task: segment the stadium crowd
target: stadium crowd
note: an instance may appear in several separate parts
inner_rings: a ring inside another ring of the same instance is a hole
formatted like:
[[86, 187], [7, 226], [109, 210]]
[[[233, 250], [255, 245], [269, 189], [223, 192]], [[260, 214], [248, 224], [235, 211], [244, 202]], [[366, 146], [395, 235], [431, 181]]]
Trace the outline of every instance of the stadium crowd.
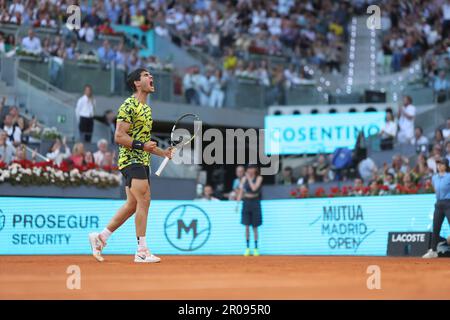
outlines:
[[[354, 186], [345, 186], [344, 190], [334, 187], [330, 188], [331, 194], [362, 195], [377, 195], [397, 193], [414, 193], [431, 191], [431, 177], [437, 170], [436, 161], [446, 158], [450, 161], [450, 118], [443, 124], [435, 129], [432, 140], [425, 136], [422, 128], [415, 125], [415, 109], [409, 96], [404, 96], [403, 105], [399, 105], [398, 121], [391, 110], [387, 110], [386, 123], [377, 137], [380, 144], [381, 150], [393, 150], [397, 144], [411, 144], [416, 152], [415, 156], [409, 157], [398, 153], [393, 156], [390, 162], [385, 162], [379, 167], [368, 154], [368, 148], [364, 141], [364, 137], [360, 136], [353, 152], [348, 154], [348, 163], [344, 166], [337, 162], [338, 156], [337, 152], [329, 155], [319, 154], [313, 164], [301, 167], [298, 177], [294, 176], [292, 167], [284, 167], [278, 184], [301, 186], [292, 195], [299, 196], [306, 196], [309, 184], [337, 181], [344, 184], [351, 179], [354, 179]], [[316, 196], [325, 191], [319, 189]]]
[[13, 105], [9, 106], [5, 106], [6, 97], [3, 97], [0, 106], [0, 167], [4, 168], [13, 163], [18, 163], [25, 167], [32, 166], [41, 160], [52, 163], [60, 168], [69, 169], [75, 168], [81, 171], [96, 169], [111, 172], [117, 170], [116, 161], [116, 151], [111, 147], [106, 139], [100, 139], [96, 144], [98, 149], [93, 152], [85, 150], [85, 145], [81, 142], [75, 142], [71, 148], [68, 147], [67, 139], [54, 131], [49, 138], [52, 142], [47, 151], [43, 151], [43, 159], [37, 159], [38, 150], [27, 148], [27, 144], [32, 145], [33, 142], [42, 143], [41, 139], [45, 139], [45, 129], [35, 118], [27, 119], [19, 114], [17, 106]]
[[450, 0], [416, 1], [400, 0], [398, 1], [385, 1], [381, 3], [381, 28], [382, 46], [378, 54], [378, 63], [382, 73], [398, 72], [410, 66], [412, 61], [422, 57], [422, 64], [424, 80], [429, 87], [433, 88], [435, 95], [435, 101], [442, 102], [448, 99], [449, 82], [448, 77], [450, 69]]
[[[186, 48], [196, 48], [209, 56], [213, 65], [200, 70], [193, 81], [188, 81], [191, 70], [200, 69], [194, 66], [188, 70], [179, 70], [183, 77], [183, 91], [187, 102], [213, 107], [222, 107], [224, 103], [225, 88], [230, 78], [241, 78], [253, 81], [268, 88], [267, 103], [284, 104], [282, 89], [310, 81], [312, 68], [304, 70], [306, 65], [315, 66], [323, 71], [340, 72], [347, 35], [347, 25], [352, 13], [351, 4], [328, 1], [316, 1], [296, 2], [292, 0], [248, 0], [230, 1], [200, 0], [178, 1], [123, 1], [95, 1], [91, 7], [88, 1], [0, 1], [0, 22], [29, 26], [28, 36], [17, 40], [12, 35], [0, 34], [0, 50], [11, 55], [15, 52], [48, 57], [82, 61], [97, 61], [108, 67], [113, 60], [117, 66], [127, 71], [143, 65], [158, 69], [166, 67], [154, 57], [140, 57], [137, 48], [121, 42], [113, 46], [106, 39], [99, 48], [87, 48], [80, 43], [92, 44], [101, 35], [115, 35], [112, 25], [117, 24], [140, 28], [144, 31], [152, 29], [160, 36], [169, 38], [175, 43]], [[70, 30], [64, 27], [67, 7], [72, 4], [79, 4], [82, 13], [81, 30]], [[61, 28], [61, 35], [39, 39], [31, 29], [36, 27]], [[281, 66], [267, 62], [270, 56], [282, 57], [284, 62]], [[253, 61], [250, 55], [258, 55], [262, 61]]]

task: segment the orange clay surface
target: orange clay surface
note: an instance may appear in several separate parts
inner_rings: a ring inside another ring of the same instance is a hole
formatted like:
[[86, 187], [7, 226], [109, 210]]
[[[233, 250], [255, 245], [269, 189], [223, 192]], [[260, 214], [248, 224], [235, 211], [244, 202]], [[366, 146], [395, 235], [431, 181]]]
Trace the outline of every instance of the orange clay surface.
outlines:
[[[305, 256], [266, 256], [254, 257], [232, 256], [161, 256], [162, 262], [158, 264], [136, 264], [132, 262], [134, 256], [109, 255], [103, 263], [96, 262], [92, 256], [0, 256], [0, 299], [256, 299], [448, 299], [450, 295], [450, 259], [438, 259], [426, 260], [419, 258], [360, 257]], [[70, 265], [78, 265], [81, 270], [81, 290], [70, 290], [65, 286], [69, 275], [65, 272]], [[367, 289], [367, 268], [371, 265], [379, 265], [381, 272], [381, 290], [371, 290]]]

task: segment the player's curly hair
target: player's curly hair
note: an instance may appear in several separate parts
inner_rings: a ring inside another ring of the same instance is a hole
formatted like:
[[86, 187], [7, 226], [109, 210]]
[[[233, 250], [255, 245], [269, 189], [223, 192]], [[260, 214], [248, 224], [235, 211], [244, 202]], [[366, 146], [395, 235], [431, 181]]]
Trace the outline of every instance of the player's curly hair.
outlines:
[[129, 88], [134, 92], [136, 92], [137, 91], [136, 87], [134, 83], [135, 81], [139, 81], [141, 77], [141, 73], [148, 70], [144, 68], [139, 68], [135, 70], [128, 74], [127, 79], [126, 81]]

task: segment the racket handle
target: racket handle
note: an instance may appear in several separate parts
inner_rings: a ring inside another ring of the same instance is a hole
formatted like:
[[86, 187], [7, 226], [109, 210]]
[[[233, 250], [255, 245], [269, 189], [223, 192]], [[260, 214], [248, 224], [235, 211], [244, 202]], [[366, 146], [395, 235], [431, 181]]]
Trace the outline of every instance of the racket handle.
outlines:
[[158, 169], [155, 173], [157, 176], [160, 176], [161, 173], [167, 164], [169, 160], [168, 156], [167, 158], [166, 156], [165, 158], [161, 164], [160, 165]]

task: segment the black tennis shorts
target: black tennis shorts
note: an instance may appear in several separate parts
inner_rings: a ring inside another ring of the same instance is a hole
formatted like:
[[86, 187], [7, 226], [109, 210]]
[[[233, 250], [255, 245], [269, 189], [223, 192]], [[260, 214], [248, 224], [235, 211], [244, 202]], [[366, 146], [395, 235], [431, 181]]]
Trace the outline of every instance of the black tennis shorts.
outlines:
[[149, 166], [147, 166], [140, 164], [132, 164], [120, 170], [125, 179], [125, 185], [131, 188], [132, 179], [146, 179], [150, 184], [150, 170]]
[[262, 213], [260, 201], [259, 199], [246, 199], [243, 201], [242, 218], [241, 223], [244, 225], [248, 226], [252, 225], [254, 227], [258, 227], [262, 225]]

